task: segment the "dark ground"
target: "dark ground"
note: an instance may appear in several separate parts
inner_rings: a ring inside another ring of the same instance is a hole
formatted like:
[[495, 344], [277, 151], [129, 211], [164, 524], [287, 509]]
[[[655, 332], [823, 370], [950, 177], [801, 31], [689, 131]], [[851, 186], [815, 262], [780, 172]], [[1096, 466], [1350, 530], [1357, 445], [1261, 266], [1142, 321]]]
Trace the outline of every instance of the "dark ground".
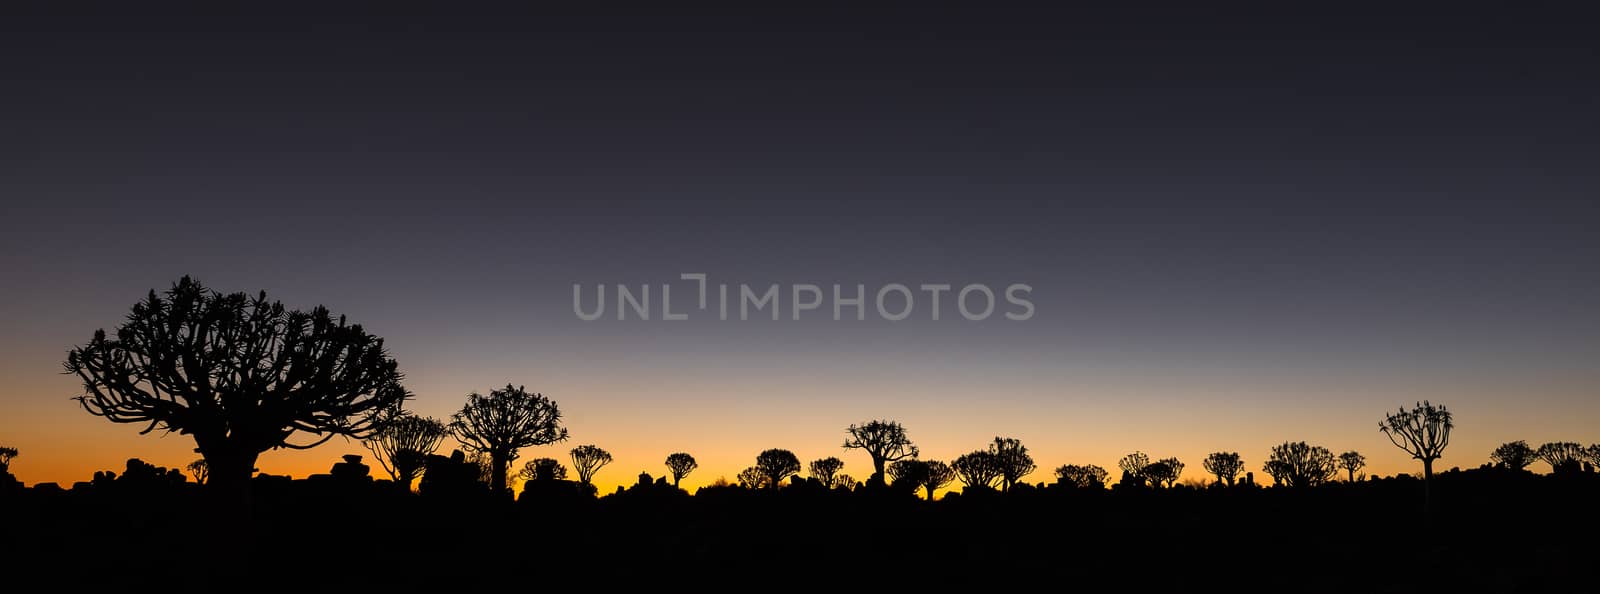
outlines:
[[898, 493], [829, 492], [803, 485], [771, 493], [709, 487], [693, 498], [669, 488], [645, 488], [596, 500], [562, 491], [510, 504], [481, 496], [403, 496], [386, 483], [257, 481], [248, 518], [215, 510], [210, 498], [194, 485], [109, 485], [64, 492], [12, 491], [3, 495], [6, 582], [14, 586], [39, 577], [51, 589], [79, 587], [214, 591], [442, 590], [535, 590], [557, 585], [668, 587], [768, 590], [778, 586], [849, 591], [864, 583], [937, 592], [960, 588], [1086, 591], [1460, 592], [1567, 592], [1596, 590], [1595, 496], [1600, 493], [1600, 475], [1543, 476], [1480, 470], [1440, 474], [1435, 483], [1433, 515], [1424, 517], [1420, 480], [1390, 479], [1301, 490], [1266, 488], [1077, 491], [1053, 488], [952, 497], [930, 505]]

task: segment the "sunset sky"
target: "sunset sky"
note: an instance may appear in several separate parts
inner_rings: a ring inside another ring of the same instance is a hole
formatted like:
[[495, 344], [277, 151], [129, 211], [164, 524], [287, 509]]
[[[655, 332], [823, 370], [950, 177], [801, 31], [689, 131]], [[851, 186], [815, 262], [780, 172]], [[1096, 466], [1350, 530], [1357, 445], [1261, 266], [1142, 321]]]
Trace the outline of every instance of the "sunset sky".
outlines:
[[[21, 450], [11, 469], [22, 481], [71, 483], [135, 457], [174, 467], [196, 458], [188, 437], [150, 435], [88, 415], [70, 400], [82, 387], [60, 367], [67, 349], [120, 322], [133, 302], [188, 273], [220, 291], [265, 291], [294, 309], [324, 304], [386, 339], [422, 414], [445, 418], [472, 392], [518, 383], [559, 402], [573, 440], [522, 452], [530, 460], [593, 442], [616, 455], [596, 480], [607, 491], [685, 450], [702, 462], [685, 487], [731, 478], [765, 448], [789, 448], [805, 460], [838, 455], [857, 479], [872, 472], [867, 455], [840, 449], [846, 425], [881, 417], [902, 421], [927, 458], [948, 460], [1003, 435], [1022, 439], [1040, 466], [1029, 482], [1054, 480], [1051, 469], [1067, 462], [1108, 467], [1133, 450], [1187, 462], [1184, 479], [1202, 479], [1205, 453], [1238, 450], [1259, 479], [1270, 446], [1288, 440], [1365, 453], [1375, 474], [1420, 470], [1376, 429], [1385, 412], [1424, 399], [1449, 405], [1458, 427], [1438, 467], [1477, 467], [1500, 442], [1600, 441], [1600, 214], [1596, 43], [1591, 23], [1566, 15], [1403, 15], [1152, 13], [963, 14], [903, 11], [602, 15], [577, 13], [288, 18], [265, 14], [66, 16], [8, 14], [0, 24], [0, 443]], [[963, 320], [947, 301], [941, 319], [832, 321], [829, 302], [800, 320], [784, 319], [578, 320], [572, 286], [672, 284], [675, 310], [694, 298], [681, 272], [746, 285], [1030, 284], [1033, 318]], [[267, 452], [261, 471], [302, 477], [362, 448], [338, 439], [315, 450]]]

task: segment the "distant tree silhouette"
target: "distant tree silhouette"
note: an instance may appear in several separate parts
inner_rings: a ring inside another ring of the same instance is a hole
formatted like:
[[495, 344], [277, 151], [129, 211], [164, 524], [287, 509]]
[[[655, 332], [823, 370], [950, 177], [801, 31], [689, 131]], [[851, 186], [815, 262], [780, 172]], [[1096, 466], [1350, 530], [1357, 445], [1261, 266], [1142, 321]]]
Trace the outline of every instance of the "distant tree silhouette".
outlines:
[[1425, 400], [1410, 410], [1402, 409], [1387, 416], [1380, 426], [1380, 430], [1397, 446], [1422, 462], [1424, 469], [1424, 496], [1425, 510], [1431, 506], [1432, 465], [1448, 445], [1454, 418], [1444, 405], [1435, 406]]
[[1001, 476], [1002, 490], [1007, 491], [1022, 477], [1028, 475], [1036, 469], [1035, 463], [1025, 448], [1018, 439], [997, 437], [989, 446], [989, 451], [998, 466]]
[[476, 474], [475, 479], [477, 483], [494, 491], [500, 491], [496, 486], [496, 474], [491, 456], [483, 452], [473, 451], [464, 460], [465, 464], [475, 469]]
[[786, 477], [799, 473], [802, 467], [798, 457], [791, 451], [776, 448], [763, 451], [757, 456], [755, 468], [768, 478], [768, 487], [776, 489]]
[[1208, 472], [1216, 476], [1219, 483], [1231, 486], [1235, 483], [1237, 476], [1244, 468], [1244, 463], [1238, 452], [1215, 452], [1208, 455], [1203, 461], [1202, 466]]
[[1151, 462], [1148, 456], [1142, 452], [1136, 451], [1119, 460], [1118, 465], [1124, 476], [1124, 482], [1131, 482], [1141, 484], [1148, 482], [1147, 469]]
[[681, 479], [689, 475], [698, 466], [696, 461], [690, 454], [681, 452], [671, 454], [665, 459], [665, 464], [669, 469], [673, 482], [674, 487], [678, 487]]
[[833, 488], [838, 489], [840, 488], [847, 489], [855, 488], [854, 487], [858, 482], [849, 475], [841, 473], [835, 477]]
[[1363, 455], [1355, 451], [1348, 451], [1339, 455], [1337, 459], [1337, 466], [1342, 469], [1346, 470], [1348, 474], [1348, 481], [1352, 483], [1356, 481], [1356, 473], [1365, 467], [1366, 461]]
[[19, 455], [19, 451], [15, 447], [4, 446], [0, 448], [0, 473], [9, 472], [9, 462]]
[[579, 482], [586, 485], [592, 484], [592, 478], [600, 469], [613, 461], [612, 454], [592, 444], [590, 445], [581, 445], [571, 450], [570, 454], [574, 469], [578, 476]]
[[493, 390], [486, 396], [475, 392], [468, 395], [466, 402], [461, 410], [453, 415], [449, 427], [456, 439], [470, 451], [488, 456], [490, 468], [489, 486], [497, 492], [506, 492], [507, 468], [516, 459], [521, 448], [550, 444], [566, 440], [568, 436], [567, 430], [560, 426], [561, 414], [556, 403], [540, 394], [527, 392], [524, 387], [508, 385], [503, 389]]
[[1274, 479], [1274, 486], [1286, 485], [1289, 477], [1292, 471], [1285, 462], [1279, 460], [1269, 459], [1264, 465], [1263, 470]]
[[848, 437], [842, 446], [846, 449], [861, 449], [868, 453], [872, 460], [875, 472], [868, 482], [882, 482], [887, 462], [910, 458], [915, 458], [919, 453], [917, 448], [909, 439], [903, 426], [897, 422], [881, 420], [874, 420], [858, 425], [853, 424], [847, 428]]
[[956, 479], [955, 471], [947, 464], [941, 461], [930, 460], [925, 462], [921, 478], [920, 486], [925, 490], [927, 501], [933, 501], [936, 490], [946, 487]]
[[1174, 456], [1157, 461], [1158, 464], [1162, 464], [1169, 470], [1158, 477], [1164, 484], [1168, 488], [1172, 487], [1180, 477], [1186, 465]]
[[1584, 460], [1593, 467], [1600, 468], [1600, 444], [1592, 444], [1584, 450]]
[[523, 480], [546, 481], [565, 480], [569, 471], [556, 459], [544, 457], [531, 460], [526, 463], [519, 473], [519, 478]]
[[1338, 461], [1330, 451], [1323, 447], [1310, 445], [1305, 442], [1287, 442], [1273, 447], [1268, 461], [1264, 466], [1264, 470], [1273, 476], [1278, 483], [1296, 487], [1309, 487], [1322, 484], [1333, 479], [1339, 468]]
[[422, 471], [426, 457], [434, 453], [450, 431], [444, 423], [436, 419], [418, 416], [396, 408], [386, 415], [379, 424], [379, 428], [362, 443], [397, 484], [405, 491], [410, 491], [412, 483]]
[[188, 464], [185, 468], [194, 479], [196, 483], [203, 485], [208, 481], [209, 469], [206, 462], [203, 458], [195, 460]]
[[1181, 470], [1176, 468], [1165, 459], [1150, 463], [1144, 468], [1143, 477], [1153, 489], [1172, 485], [1177, 479]]
[[[244, 495], [259, 453], [276, 448], [308, 449], [339, 435], [362, 439], [374, 429], [375, 413], [396, 405], [407, 397], [396, 362], [387, 354], [382, 340], [320, 306], [309, 312], [287, 310], [263, 292], [252, 298], [243, 293], [223, 295], [186, 276], [161, 295], [152, 290], [146, 299], [132, 306], [126, 321], [112, 334], [97, 330], [88, 344], [69, 350], [64, 368], [82, 381], [86, 394], [76, 398], [87, 412], [114, 422], [145, 424], [144, 434], [156, 429], [192, 436], [209, 467], [211, 488]], [[296, 432], [315, 437], [309, 443], [291, 443]]]
[[886, 472], [890, 485], [903, 488], [909, 491], [913, 491], [921, 485], [925, 478], [928, 470], [926, 462], [915, 459], [896, 460], [888, 465]]
[[1551, 472], [1557, 474], [1565, 474], [1581, 470], [1581, 463], [1585, 455], [1584, 449], [1580, 444], [1571, 442], [1552, 442], [1541, 445], [1536, 452], [1537, 457], [1551, 466]]
[[1055, 471], [1059, 483], [1079, 488], [1102, 489], [1109, 478], [1109, 474], [1107, 470], [1096, 465], [1069, 465], [1059, 466]]
[[839, 473], [845, 465], [843, 461], [835, 457], [828, 457], [809, 462], [809, 475], [824, 486], [830, 488], [837, 486]]
[[770, 477], [763, 471], [756, 467], [748, 467], [739, 473], [736, 478], [740, 485], [747, 489], [758, 490], [765, 488], [770, 483]]
[[1538, 452], [1525, 441], [1520, 440], [1506, 443], [1498, 447], [1491, 453], [1490, 458], [1495, 464], [1501, 467], [1513, 470], [1523, 470], [1534, 462], [1539, 459]]
[[998, 461], [993, 453], [983, 450], [979, 450], [961, 456], [952, 461], [951, 466], [958, 478], [966, 486], [975, 488], [992, 489], [996, 480], [1000, 478], [1003, 472]]

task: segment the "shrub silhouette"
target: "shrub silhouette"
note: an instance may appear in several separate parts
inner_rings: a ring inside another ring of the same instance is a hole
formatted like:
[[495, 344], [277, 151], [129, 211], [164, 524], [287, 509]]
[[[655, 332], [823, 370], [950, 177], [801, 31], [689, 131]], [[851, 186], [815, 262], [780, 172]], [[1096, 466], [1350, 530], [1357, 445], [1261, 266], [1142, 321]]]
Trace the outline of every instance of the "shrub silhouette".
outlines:
[[1490, 458], [1494, 464], [1507, 469], [1521, 471], [1539, 459], [1538, 452], [1525, 441], [1519, 440], [1506, 443], [1498, 447], [1491, 453]]
[[464, 407], [451, 418], [450, 429], [455, 438], [469, 450], [488, 457], [488, 484], [497, 492], [506, 492], [506, 477], [509, 464], [515, 461], [521, 448], [550, 444], [566, 440], [568, 436], [567, 430], [560, 426], [561, 414], [556, 403], [540, 394], [527, 392], [524, 387], [507, 384], [505, 388], [491, 391], [488, 397], [474, 392], [469, 394]]
[[1086, 489], [1102, 489], [1109, 478], [1109, 474], [1107, 470], [1096, 465], [1073, 465], [1069, 464], [1058, 467], [1055, 472], [1059, 484], [1075, 488]]
[[1208, 472], [1216, 476], [1219, 483], [1229, 486], [1234, 485], [1237, 477], [1244, 467], [1244, 463], [1238, 452], [1215, 452], [1208, 455], [1202, 462], [1202, 467]]
[[403, 491], [410, 491], [414, 480], [422, 471], [425, 458], [435, 452], [449, 431], [443, 423], [436, 419], [418, 416], [395, 408], [379, 424], [379, 428], [362, 443]]
[[835, 457], [828, 457], [809, 462], [809, 473], [811, 478], [815, 479], [824, 486], [831, 489], [839, 485], [839, 474], [844, 465], [843, 461]]
[[672, 477], [674, 487], [679, 486], [681, 479], [689, 475], [698, 465], [696, 461], [690, 454], [680, 452], [671, 454], [666, 458], [665, 463], [669, 470]]
[[7, 446], [0, 446], [0, 473], [4, 473], [9, 471], [9, 464], [13, 459], [19, 455], [19, 451], [15, 448]]
[[881, 420], [874, 420], [858, 425], [852, 424], [846, 430], [849, 436], [842, 446], [846, 449], [861, 449], [868, 453], [872, 460], [874, 472], [867, 482], [881, 484], [884, 476], [886, 464], [898, 460], [916, 457], [919, 453], [917, 448], [909, 439], [903, 426], [896, 422]]
[[557, 481], [566, 479], [568, 471], [559, 461], [551, 458], [537, 458], [526, 463], [519, 474], [519, 478], [526, 481]]
[[[235, 491], [242, 498], [260, 452], [282, 447], [301, 449], [314, 447], [337, 435], [360, 438], [373, 431], [376, 412], [398, 405], [407, 397], [396, 362], [388, 355], [381, 340], [319, 306], [308, 312], [286, 310], [281, 303], [268, 300], [265, 291], [252, 298], [243, 293], [220, 294], [185, 276], [162, 295], [152, 290], [146, 299], [134, 305], [126, 321], [112, 333], [97, 331], [89, 343], [69, 351], [64, 368], [79, 377], [86, 393], [77, 399], [88, 413], [119, 423], [145, 424], [144, 434], [157, 429], [192, 436], [208, 465], [211, 488]], [[316, 438], [307, 444], [290, 442], [297, 432]]]
[[835, 477], [835, 483], [833, 488], [837, 490], [842, 490], [849, 491], [859, 487], [859, 482], [849, 475], [841, 473]]

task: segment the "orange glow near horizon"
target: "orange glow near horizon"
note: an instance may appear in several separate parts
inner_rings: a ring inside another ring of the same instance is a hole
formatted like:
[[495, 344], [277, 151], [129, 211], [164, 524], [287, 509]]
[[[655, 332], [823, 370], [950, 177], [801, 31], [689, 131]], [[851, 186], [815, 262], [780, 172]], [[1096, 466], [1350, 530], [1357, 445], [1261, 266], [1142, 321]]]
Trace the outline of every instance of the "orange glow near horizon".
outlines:
[[[559, 402], [572, 437], [567, 443], [524, 449], [516, 466], [535, 457], [553, 457], [570, 466], [566, 451], [579, 444], [596, 444], [613, 453], [615, 461], [597, 473], [596, 484], [602, 494], [633, 483], [640, 472], [663, 477], [666, 454], [687, 451], [701, 464], [681, 485], [691, 492], [720, 478], [731, 479], [765, 448], [792, 449], [804, 462], [833, 455], [846, 461], [844, 472], [862, 481], [872, 472], [867, 454], [840, 448], [847, 424], [881, 417], [902, 422], [927, 459], [947, 460], [982, 447], [996, 435], [1021, 438], [1039, 466], [1027, 482], [1053, 482], [1053, 468], [1063, 464], [1098, 464], [1117, 476], [1116, 460], [1135, 449], [1156, 458], [1176, 456], [1186, 464], [1181, 480], [1208, 480], [1200, 461], [1212, 450], [1239, 451], [1259, 482], [1271, 483], [1260, 469], [1272, 444], [1302, 440], [1340, 452], [1355, 449], [1368, 457], [1367, 474], [1419, 473], [1421, 466], [1389, 443], [1376, 428], [1384, 412], [1423, 398], [1447, 404], [1457, 417], [1452, 442], [1436, 469], [1480, 466], [1495, 446], [1509, 440], [1590, 442], [1599, 404], [1585, 397], [1595, 378], [1391, 377], [1321, 379], [1287, 376], [1249, 380], [1176, 374], [1164, 377], [1079, 374], [1077, 378], [987, 374], [980, 364], [971, 376], [930, 382], [910, 370], [892, 368], [871, 373], [825, 372], [800, 367], [740, 375], [713, 369], [658, 369], [648, 377], [600, 373], [576, 361], [537, 369], [462, 369], [446, 374], [430, 369], [412, 374], [408, 384], [419, 396], [409, 407], [421, 414], [445, 419], [471, 389], [483, 390], [506, 381], [469, 382], [466, 377], [528, 377], [522, 382]], [[136, 457], [161, 466], [181, 467], [196, 458], [190, 438], [179, 435], [137, 435], [142, 426], [112, 424], [83, 412], [68, 398], [78, 392], [74, 377], [45, 373], [16, 374], [4, 379], [9, 392], [31, 394], [25, 407], [12, 407], [0, 422], [0, 441], [21, 451], [11, 470], [24, 483], [55, 482], [67, 487], [99, 470], [121, 471], [125, 459]], [[378, 478], [385, 474], [359, 443], [338, 438], [310, 451], [279, 450], [263, 453], [257, 465], [261, 472], [298, 477], [325, 472], [345, 454], [362, 454]], [[1569, 414], [1552, 414], [1519, 406], [1504, 394], [1532, 393], [1571, 404]], [[541, 386], [536, 378], [554, 376], [558, 368], [567, 372]], [[456, 445], [448, 439], [441, 454]]]

